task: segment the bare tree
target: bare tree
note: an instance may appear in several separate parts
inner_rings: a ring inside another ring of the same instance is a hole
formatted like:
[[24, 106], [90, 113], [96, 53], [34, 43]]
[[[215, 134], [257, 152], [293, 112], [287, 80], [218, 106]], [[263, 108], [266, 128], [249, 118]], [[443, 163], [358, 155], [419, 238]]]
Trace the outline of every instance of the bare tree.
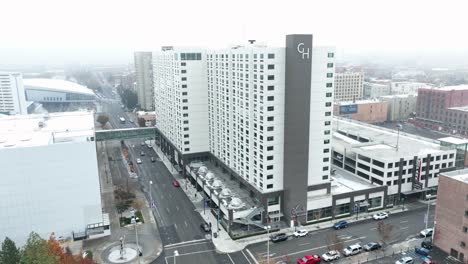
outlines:
[[101, 124], [101, 127], [104, 127], [109, 120], [109, 117], [106, 115], [99, 115], [97, 119], [97, 122]]
[[394, 226], [383, 221], [379, 221], [377, 225], [377, 230], [379, 235], [381, 239], [382, 244], [382, 248], [385, 248], [388, 242], [390, 241], [392, 233]]
[[143, 201], [139, 199], [135, 199], [132, 204], [132, 207], [138, 211], [141, 211], [142, 207], [143, 209], [144, 203]]
[[343, 250], [344, 246], [344, 245], [343, 241], [339, 238], [337, 233], [336, 231], [332, 231], [332, 232], [327, 234], [326, 239], [327, 246], [328, 250], [335, 250], [340, 252]]

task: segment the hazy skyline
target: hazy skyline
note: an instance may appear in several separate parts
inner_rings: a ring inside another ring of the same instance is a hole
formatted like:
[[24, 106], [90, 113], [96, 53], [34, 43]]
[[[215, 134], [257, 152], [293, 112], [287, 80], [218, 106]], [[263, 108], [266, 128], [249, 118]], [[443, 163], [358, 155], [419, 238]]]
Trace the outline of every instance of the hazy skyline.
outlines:
[[295, 33], [313, 33], [315, 45], [335, 45], [339, 53], [350, 54], [360, 53], [413, 52], [429, 54], [445, 53], [468, 54], [468, 37], [464, 32], [466, 3], [462, 1], [369, 1], [290, 1], [278, 3], [271, 1], [214, 1], [210, 0], [157, 2], [153, 1], [110, 1], [106, 0], [58, 1], [53, 0], [33, 1], [18, 0], [2, 3], [3, 12], [0, 21], [3, 26], [0, 47], [0, 65], [13, 64], [104, 63], [131, 63], [133, 50], [154, 50], [163, 45], [221, 47], [232, 44], [242, 43], [249, 39], [264, 41], [271, 46], [284, 46], [284, 35]]

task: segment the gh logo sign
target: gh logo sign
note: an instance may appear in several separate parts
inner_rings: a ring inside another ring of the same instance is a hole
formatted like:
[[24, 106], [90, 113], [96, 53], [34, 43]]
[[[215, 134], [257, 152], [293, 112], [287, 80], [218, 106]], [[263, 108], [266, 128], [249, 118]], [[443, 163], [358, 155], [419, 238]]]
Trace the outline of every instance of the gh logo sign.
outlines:
[[305, 49], [304, 47], [304, 43], [299, 43], [297, 47], [297, 49], [298, 53], [302, 54], [302, 59], [307, 59], [305, 58], [309, 59], [310, 57], [310, 50], [309, 48]]

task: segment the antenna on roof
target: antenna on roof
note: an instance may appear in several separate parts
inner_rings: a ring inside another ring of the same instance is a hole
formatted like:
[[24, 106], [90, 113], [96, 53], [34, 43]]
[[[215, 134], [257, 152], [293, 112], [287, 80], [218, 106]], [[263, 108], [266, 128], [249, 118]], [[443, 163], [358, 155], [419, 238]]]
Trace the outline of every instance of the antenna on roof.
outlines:
[[257, 41], [255, 40], [249, 40], [247, 41], [251, 44], [253, 44]]

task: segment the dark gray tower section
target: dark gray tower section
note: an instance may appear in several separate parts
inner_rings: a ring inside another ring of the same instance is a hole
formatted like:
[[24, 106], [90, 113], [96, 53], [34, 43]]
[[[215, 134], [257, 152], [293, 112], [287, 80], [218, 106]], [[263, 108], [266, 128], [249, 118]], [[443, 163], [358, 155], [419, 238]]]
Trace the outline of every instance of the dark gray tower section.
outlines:
[[308, 179], [308, 162], [309, 140], [310, 106], [311, 70], [312, 46], [312, 35], [303, 35], [295, 34], [286, 36], [286, 48], [285, 103], [284, 138], [284, 188], [283, 213], [288, 221], [292, 220], [296, 214], [298, 222], [304, 222], [306, 218]]

